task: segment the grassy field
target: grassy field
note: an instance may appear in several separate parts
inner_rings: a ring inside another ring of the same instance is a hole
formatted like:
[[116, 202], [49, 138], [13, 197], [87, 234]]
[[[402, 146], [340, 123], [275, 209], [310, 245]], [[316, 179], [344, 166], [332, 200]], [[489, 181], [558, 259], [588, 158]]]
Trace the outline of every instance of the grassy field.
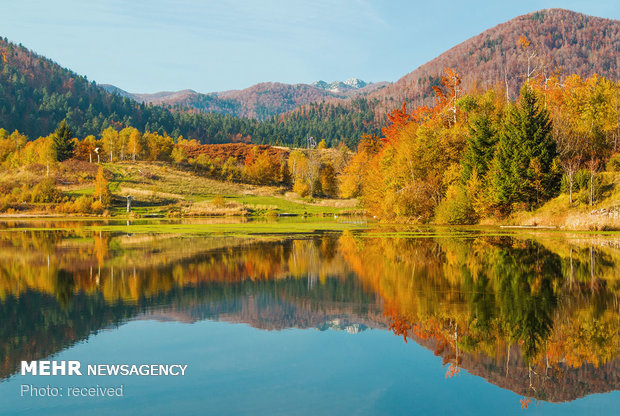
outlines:
[[[304, 199], [282, 187], [254, 185], [216, 180], [197, 174], [190, 170], [177, 169], [169, 164], [142, 162], [130, 163], [121, 163], [103, 164], [112, 175], [109, 186], [113, 196], [112, 216], [126, 216], [126, 196], [131, 195], [133, 199], [132, 206], [133, 216], [273, 216], [291, 215], [300, 216], [336, 216], [346, 214], [360, 214], [361, 209], [357, 200], [320, 199]], [[75, 197], [94, 194], [93, 184], [71, 185], [61, 188], [68, 196]]]

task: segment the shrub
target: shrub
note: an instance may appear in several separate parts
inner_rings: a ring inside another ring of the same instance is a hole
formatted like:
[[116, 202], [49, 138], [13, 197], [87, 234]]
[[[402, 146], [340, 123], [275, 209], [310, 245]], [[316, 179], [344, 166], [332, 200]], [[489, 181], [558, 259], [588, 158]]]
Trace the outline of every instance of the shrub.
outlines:
[[175, 146], [172, 151], [171, 156], [172, 160], [177, 164], [187, 163], [187, 156], [184, 147], [179, 146]]
[[57, 212], [66, 213], [70, 213], [74, 212], [74, 206], [72, 202], [68, 201], [60, 203], [56, 206], [56, 210]]
[[98, 200], [96, 200], [91, 203], [91, 212], [95, 214], [99, 214], [103, 213], [104, 209], [103, 203]]
[[7, 198], [0, 198], [0, 212], [3, 212], [7, 210], [10, 206], [10, 204]]
[[301, 180], [297, 180], [294, 184], [293, 188], [293, 192], [298, 193], [301, 197], [305, 197], [309, 195], [310, 189], [308, 185], [305, 181]]
[[80, 213], [90, 213], [91, 211], [92, 199], [85, 195], [82, 195], [74, 201], [74, 211]]
[[607, 170], [613, 172], [620, 172], [620, 153], [615, 153], [609, 160], [607, 163]]
[[219, 208], [222, 208], [226, 206], [226, 202], [224, 198], [220, 195], [216, 195], [212, 201], [212, 203], [213, 205]]
[[36, 203], [44, 203], [57, 202], [61, 200], [63, 196], [62, 192], [61, 192], [56, 188], [52, 179], [48, 178], [35, 185], [31, 192], [31, 202]]
[[435, 218], [438, 223], [456, 225], [475, 224], [478, 219], [474, 210], [470, 199], [463, 188], [458, 186], [449, 186], [446, 197], [439, 205], [436, 210], [436, 216]]

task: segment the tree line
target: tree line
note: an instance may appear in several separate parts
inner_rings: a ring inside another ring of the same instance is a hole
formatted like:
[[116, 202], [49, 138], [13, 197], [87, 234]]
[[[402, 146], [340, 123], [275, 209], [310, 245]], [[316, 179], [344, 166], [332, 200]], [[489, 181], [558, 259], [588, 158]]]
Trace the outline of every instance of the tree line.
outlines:
[[529, 78], [522, 88], [517, 102], [509, 101], [501, 88], [464, 91], [461, 87], [460, 75], [447, 67], [442, 77], [441, 85], [435, 87], [436, 103], [431, 107], [421, 106], [408, 113], [405, 106], [388, 114], [389, 123], [380, 136], [365, 136], [354, 158], [342, 175], [340, 191], [343, 197], [360, 197], [370, 213], [384, 219], [406, 218], [424, 222], [432, 220], [454, 224], [474, 223], [485, 217], [505, 217], [515, 210], [532, 210], [562, 192], [568, 193], [571, 205], [577, 196], [580, 202], [592, 205], [601, 197], [606, 184], [602, 169], [619, 170], [618, 139], [620, 131], [618, 104], [620, 85], [597, 75], [584, 79], [574, 74], [562, 80], [559, 76]]

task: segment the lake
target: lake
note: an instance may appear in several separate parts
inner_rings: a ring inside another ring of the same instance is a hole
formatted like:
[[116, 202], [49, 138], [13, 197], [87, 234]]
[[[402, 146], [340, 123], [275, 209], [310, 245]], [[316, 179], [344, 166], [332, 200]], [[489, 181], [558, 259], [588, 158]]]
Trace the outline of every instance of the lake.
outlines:
[[[118, 222], [114, 221], [7, 220], [0, 223], [0, 415], [148, 415], [189, 414], [313, 415], [492, 414], [617, 414], [620, 404], [620, 234], [515, 230], [475, 227], [464, 228], [394, 227], [355, 221], [302, 221], [231, 223], [219, 220]], [[86, 368], [96, 365], [187, 365], [184, 375], [87, 375]], [[19, 373], [22, 360], [78, 361], [85, 374], [46, 376]], [[122, 396], [87, 395], [90, 387], [122, 389]]]

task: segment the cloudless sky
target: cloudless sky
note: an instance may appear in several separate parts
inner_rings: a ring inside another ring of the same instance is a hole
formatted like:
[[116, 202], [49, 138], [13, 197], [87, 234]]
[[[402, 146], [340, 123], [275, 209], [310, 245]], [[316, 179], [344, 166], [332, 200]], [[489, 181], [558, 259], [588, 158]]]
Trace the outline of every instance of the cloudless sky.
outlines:
[[132, 92], [190, 89], [206, 92], [245, 88], [258, 82], [276, 81], [289, 83], [342, 80], [355, 77], [368, 81], [394, 81], [455, 45], [489, 28], [523, 14], [546, 8], [564, 8], [595, 16], [620, 19], [620, 0], [526, 0], [506, 2], [495, 0], [478, 1], [436, 0], [82, 0], [0, 0], [0, 35], [25, 46], [98, 83], [109, 83]]

